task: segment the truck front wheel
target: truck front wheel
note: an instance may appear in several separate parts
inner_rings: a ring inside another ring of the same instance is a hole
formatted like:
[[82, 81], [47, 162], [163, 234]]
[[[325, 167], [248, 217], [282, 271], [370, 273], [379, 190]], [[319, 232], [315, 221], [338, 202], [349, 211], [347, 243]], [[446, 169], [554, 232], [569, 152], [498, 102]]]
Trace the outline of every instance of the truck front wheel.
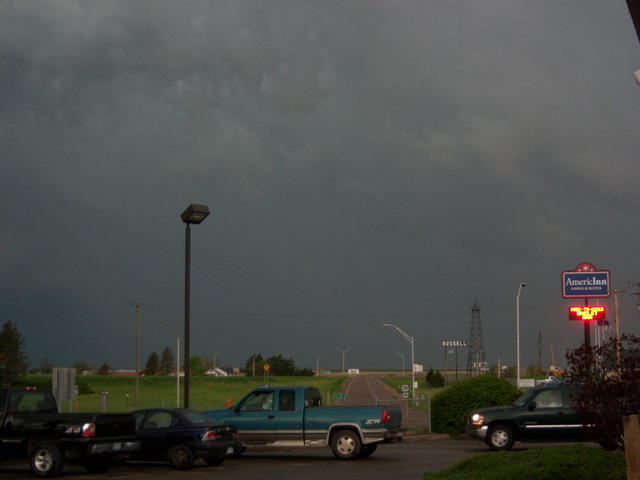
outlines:
[[54, 477], [60, 474], [64, 467], [65, 460], [63, 455], [59, 448], [55, 443], [49, 441], [45, 441], [36, 445], [30, 459], [30, 464], [32, 472], [39, 477]]
[[490, 427], [487, 437], [486, 442], [491, 449], [497, 451], [510, 450], [514, 443], [515, 439], [512, 429], [508, 426], [500, 424]]
[[331, 443], [332, 452], [339, 460], [349, 460], [357, 458], [360, 456], [362, 449], [362, 443], [358, 434], [352, 430], [340, 430], [333, 435]]

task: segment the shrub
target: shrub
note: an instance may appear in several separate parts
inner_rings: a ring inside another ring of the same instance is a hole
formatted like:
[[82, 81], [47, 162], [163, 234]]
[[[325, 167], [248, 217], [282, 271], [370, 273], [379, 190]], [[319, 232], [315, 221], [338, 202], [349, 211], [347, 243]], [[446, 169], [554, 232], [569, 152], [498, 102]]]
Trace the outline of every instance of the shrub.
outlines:
[[437, 388], [445, 386], [445, 379], [442, 373], [436, 371], [431, 367], [429, 371], [426, 376], [426, 382], [428, 388]]
[[490, 376], [472, 377], [435, 395], [432, 402], [432, 430], [438, 433], [459, 434], [464, 432], [467, 416], [474, 409], [493, 406], [506, 405], [512, 403], [521, 393], [518, 389], [506, 380]]

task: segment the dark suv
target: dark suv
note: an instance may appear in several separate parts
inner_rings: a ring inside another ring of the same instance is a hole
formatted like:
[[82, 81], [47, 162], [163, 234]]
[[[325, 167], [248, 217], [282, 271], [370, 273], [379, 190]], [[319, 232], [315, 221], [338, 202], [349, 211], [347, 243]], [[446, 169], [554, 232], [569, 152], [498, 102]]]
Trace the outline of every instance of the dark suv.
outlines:
[[580, 417], [572, 407], [571, 397], [577, 392], [578, 387], [573, 385], [556, 384], [534, 388], [524, 393], [512, 405], [478, 409], [471, 412], [467, 421], [466, 432], [472, 437], [485, 442], [492, 450], [510, 450], [516, 440], [526, 442], [594, 441], [606, 446], [604, 439], [594, 429], [584, 428]]

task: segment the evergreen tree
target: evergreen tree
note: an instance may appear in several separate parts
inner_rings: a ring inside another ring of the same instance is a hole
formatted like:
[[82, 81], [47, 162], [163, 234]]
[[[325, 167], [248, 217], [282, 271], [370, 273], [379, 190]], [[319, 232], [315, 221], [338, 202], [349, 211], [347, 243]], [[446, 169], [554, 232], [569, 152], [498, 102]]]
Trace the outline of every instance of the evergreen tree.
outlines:
[[19, 332], [16, 325], [10, 320], [4, 324], [0, 333], [0, 382], [4, 385], [10, 385], [15, 378], [28, 372], [29, 364], [28, 359], [24, 351], [26, 343], [22, 336]]
[[245, 363], [245, 371], [247, 376], [253, 376], [255, 368], [255, 375], [260, 377], [263, 373], [264, 360], [261, 353], [258, 353], [249, 357], [248, 357]]
[[431, 367], [426, 376], [427, 387], [436, 388], [445, 386], [445, 379], [442, 373], [436, 371]]
[[145, 368], [145, 375], [152, 376], [158, 374], [160, 367], [160, 363], [158, 355], [156, 352], [152, 352], [149, 356]]
[[98, 369], [98, 375], [110, 375], [112, 372], [112, 370], [110, 366], [108, 365], [106, 361], [105, 361], [102, 366]]
[[160, 363], [160, 374], [165, 375], [170, 375], [175, 373], [175, 359], [174, 355], [172, 351], [168, 346], [161, 352]]

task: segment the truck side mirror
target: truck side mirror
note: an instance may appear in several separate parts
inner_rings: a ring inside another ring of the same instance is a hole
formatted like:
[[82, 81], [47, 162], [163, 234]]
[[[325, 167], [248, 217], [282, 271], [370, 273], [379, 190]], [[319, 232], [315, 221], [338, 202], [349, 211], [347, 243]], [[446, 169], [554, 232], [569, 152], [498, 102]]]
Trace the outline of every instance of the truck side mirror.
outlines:
[[531, 411], [535, 410], [537, 407], [537, 403], [534, 401], [532, 401], [528, 406], [528, 410]]

